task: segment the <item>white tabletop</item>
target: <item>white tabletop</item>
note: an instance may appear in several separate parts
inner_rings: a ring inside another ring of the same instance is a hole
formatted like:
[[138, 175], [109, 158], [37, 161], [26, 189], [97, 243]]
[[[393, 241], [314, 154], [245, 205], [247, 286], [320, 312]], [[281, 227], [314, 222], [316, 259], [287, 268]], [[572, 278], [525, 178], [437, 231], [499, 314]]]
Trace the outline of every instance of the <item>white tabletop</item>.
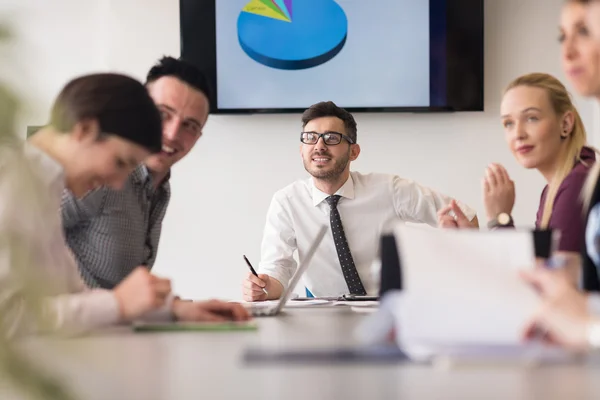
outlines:
[[395, 365], [358, 364], [340, 365], [247, 365], [243, 359], [244, 351], [251, 346], [279, 346], [283, 348], [348, 346], [356, 343], [351, 333], [366, 315], [353, 312], [348, 308], [288, 310], [284, 316], [259, 318], [258, 331], [236, 332], [135, 333], [128, 329], [117, 329], [82, 338], [53, 342], [56, 346], [50, 355], [39, 349], [40, 341], [26, 343], [29, 348], [55, 372], [67, 377], [81, 399], [141, 399], [145, 400], [174, 399], [271, 399], [294, 400], [347, 399], [565, 399], [600, 399], [600, 369], [584, 365], [539, 367], [532, 369], [514, 367], [467, 367], [443, 370], [424, 365], [399, 364]]

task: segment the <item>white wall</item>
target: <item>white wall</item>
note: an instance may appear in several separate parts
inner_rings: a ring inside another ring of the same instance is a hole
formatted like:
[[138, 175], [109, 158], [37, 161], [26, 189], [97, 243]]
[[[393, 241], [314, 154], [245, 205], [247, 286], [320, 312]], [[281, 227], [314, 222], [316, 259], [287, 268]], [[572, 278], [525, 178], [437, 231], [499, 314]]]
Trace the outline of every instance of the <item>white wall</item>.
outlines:
[[[173, 278], [175, 290], [184, 296], [194, 298], [210, 297], [239, 298], [241, 281], [247, 270], [242, 260], [243, 253], [257, 264], [265, 213], [273, 192], [292, 181], [305, 176], [298, 153], [299, 115], [255, 115], [251, 116], [212, 116], [198, 145], [174, 170], [172, 181], [173, 197], [165, 220], [156, 272]], [[479, 184], [485, 167], [489, 162], [502, 162], [517, 184], [517, 203], [513, 215], [519, 224], [533, 225], [543, 182], [538, 173], [521, 169], [512, 158], [504, 142], [497, 112], [502, 88], [519, 74], [536, 71], [548, 72], [564, 80], [560, 67], [557, 34], [558, 16], [564, 0], [486, 0], [485, 112], [452, 114], [356, 114], [362, 153], [352, 168], [365, 172], [373, 171], [394, 173], [415, 180], [458, 198], [477, 208], [480, 218], [485, 220]], [[73, 74], [109, 68], [143, 78], [150, 65], [162, 54], [179, 55], [178, 0], [2, 0], [0, 15], [7, 9], [17, 36], [11, 49], [17, 66], [8, 72], [13, 84], [29, 101], [22, 124], [38, 124], [44, 121], [53, 96]], [[589, 131], [597, 124], [593, 103], [576, 99]], [[6, 63], [2, 62], [0, 73], [6, 73]]]

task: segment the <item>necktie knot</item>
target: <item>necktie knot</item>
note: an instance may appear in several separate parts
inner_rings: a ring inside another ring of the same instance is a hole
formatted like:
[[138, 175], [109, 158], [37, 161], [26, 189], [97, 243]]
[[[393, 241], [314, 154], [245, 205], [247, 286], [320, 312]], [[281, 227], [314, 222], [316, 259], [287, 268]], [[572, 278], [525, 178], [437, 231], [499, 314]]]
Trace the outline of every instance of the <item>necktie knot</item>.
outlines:
[[337, 205], [341, 197], [340, 195], [332, 195], [330, 196], [329, 196], [325, 199], [330, 206], [331, 208], [335, 208]]

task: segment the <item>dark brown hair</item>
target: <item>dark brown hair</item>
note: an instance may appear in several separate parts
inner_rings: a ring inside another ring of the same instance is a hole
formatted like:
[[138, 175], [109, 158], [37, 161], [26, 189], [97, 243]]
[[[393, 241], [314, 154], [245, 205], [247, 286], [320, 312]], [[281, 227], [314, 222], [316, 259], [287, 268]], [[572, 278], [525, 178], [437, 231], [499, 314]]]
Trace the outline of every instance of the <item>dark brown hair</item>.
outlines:
[[164, 56], [150, 69], [146, 77], [146, 85], [156, 81], [161, 78], [167, 76], [175, 77], [203, 94], [210, 100], [212, 95], [212, 91], [208, 81], [208, 79], [204, 72], [194, 64], [185, 60], [168, 56]]
[[353, 116], [349, 112], [344, 109], [339, 107], [331, 101], [319, 102], [309, 107], [302, 115], [302, 126], [303, 128], [312, 120], [323, 117], [336, 117], [343, 121], [346, 133], [353, 141], [355, 143], [357, 143], [357, 125]]
[[95, 119], [98, 123], [101, 134], [110, 134], [115, 135], [139, 145], [153, 153], [160, 152], [162, 145], [162, 124], [160, 114], [145, 87], [142, 83], [128, 76], [112, 73], [101, 73], [82, 76], [71, 80], [61, 91], [54, 102], [51, 113], [50, 126], [61, 132], [70, 132], [78, 122], [87, 119]]

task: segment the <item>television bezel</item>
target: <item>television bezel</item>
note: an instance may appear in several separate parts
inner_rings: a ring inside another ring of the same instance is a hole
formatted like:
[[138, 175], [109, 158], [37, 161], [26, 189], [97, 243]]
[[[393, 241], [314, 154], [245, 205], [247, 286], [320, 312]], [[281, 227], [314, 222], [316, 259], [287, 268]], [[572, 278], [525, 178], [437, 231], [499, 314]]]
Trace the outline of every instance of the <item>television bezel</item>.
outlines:
[[[418, 106], [344, 107], [350, 112], [368, 112], [372, 113], [387, 112], [403, 112], [420, 113], [478, 111], [484, 111], [484, 0], [430, 0], [430, 7], [445, 7], [446, 14], [445, 59], [446, 73], [444, 82], [440, 83], [446, 86], [446, 106]], [[216, 0], [179, 0], [180, 34], [180, 56], [196, 65], [205, 72], [211, 86], [210, 105], [212, 114], [265, 114], [298, 113], [304, 111], [304, 108], [218, 108], [216, 37]], [[464, 87], [461, 77], [467, 77], [473, 80], [475, 88], [468, 92], [469, 99], [464, 100]], [[449, 49], [448, 42], [460, 43], [456, 51]], [[206, 39], [197, 41], [198, 36]]]

